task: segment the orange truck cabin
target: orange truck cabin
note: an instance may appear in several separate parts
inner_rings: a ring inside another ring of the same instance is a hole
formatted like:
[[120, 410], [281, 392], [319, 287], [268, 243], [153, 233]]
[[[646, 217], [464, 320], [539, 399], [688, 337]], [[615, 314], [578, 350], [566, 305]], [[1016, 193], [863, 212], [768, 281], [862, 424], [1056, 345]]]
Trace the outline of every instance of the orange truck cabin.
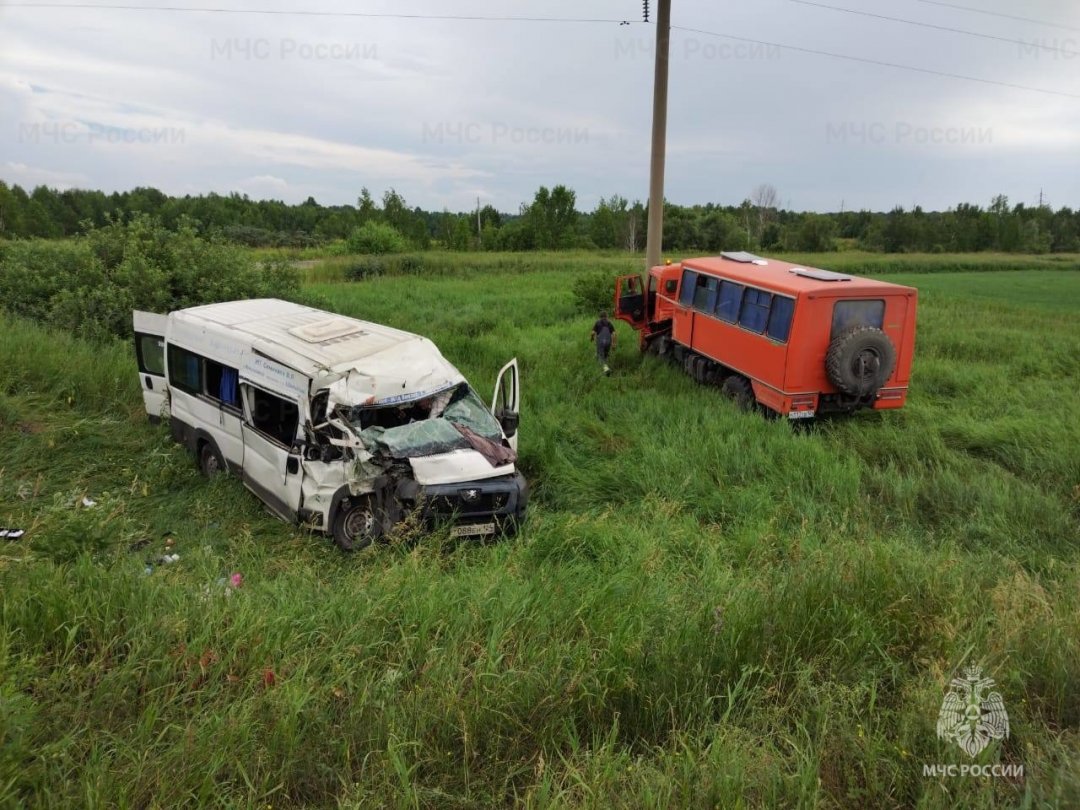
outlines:
[[653, 267], [644, 279], [636, 275], [620, 277], [616, 282], [615, 315], [639, 332], [641, 349], [673, 359], [701, 383], [717, 385], [744, 408], [758, 405], [795, 420], [833, 412], [852, 412], [861, 408], [886, 409], [902, 407], [906, 399], [913, 358], [917, 296], [915, 288], [762, 258], [741, 252]]

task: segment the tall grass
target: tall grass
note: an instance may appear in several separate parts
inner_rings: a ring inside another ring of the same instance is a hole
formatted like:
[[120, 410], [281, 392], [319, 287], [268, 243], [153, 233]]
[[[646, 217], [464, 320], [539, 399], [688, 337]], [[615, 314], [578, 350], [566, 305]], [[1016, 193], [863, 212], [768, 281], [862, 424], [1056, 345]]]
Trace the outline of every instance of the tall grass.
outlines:
[[[15, 319], [1, 319], [0, 523], [29, 529], [24, 540], [0, 545], [0, 805], [447, 807], [522, 804], [539, 807], [741, 806], [908, 807], [1076, 806], [1080, 801], [1080, 495], [1080, 405], [1074, 395], [1080, 372], [1080, 275], [1069, 272], [896, 276], [921, 288], [914, 387], [906, 410], [828, 422], [806, 430], [744, 414], [658, 360], [640, 357], [625, 333], [610, 378], [600, 376], [563, 267], [531, 266], [526, 272], [479, 256], [476, 272], [309, 285], [336, 310], [425, 333], [485, 392], [501, 363], [516, 354], [523, 368], [522, 465], [535, 488], [531, 517], [518, 539], [489, 545], [456, 544], [439, 534], [360, 557], [342, 557], [323, 539], [274, 522], [234, 478], [207, 483], [163, 431], [145, 425], [128, 346], [93, 347]], [[922, 764], [968, 761], [935, 736], [936, 715], [950, 676], [973, 661], [996, 679], [1010, 715], [1013, 735], [979, 759], [1025, 765], [1024, 781], [923, 778]], [[154, 566], [169, 532], [181, 562]], [[218, 580], [241, 571], [244, 586], [230, 591]], [[590, 257], [576, 257], [574, 269], [595, 270]]]

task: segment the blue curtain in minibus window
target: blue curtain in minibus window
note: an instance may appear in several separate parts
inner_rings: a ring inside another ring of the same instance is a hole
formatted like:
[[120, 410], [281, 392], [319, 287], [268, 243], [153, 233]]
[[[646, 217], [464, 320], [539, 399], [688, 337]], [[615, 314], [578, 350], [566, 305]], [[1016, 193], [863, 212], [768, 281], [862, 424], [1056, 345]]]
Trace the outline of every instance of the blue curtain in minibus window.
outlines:
[[231, 406], [238, 407], [239, 403], [237, 386], [238, 382], [238, 371], [227, 367], [223, 367], [221, 376], [219, 397], [222, 402]]
[[200, 359], [198, 356], [185, 351], [183, 359], [184, 359], [186, 379], [192, 381], [196, 381], [193, 387], [197, 391], [200, 383], [198, 382], [201, 378], [200, 369]]

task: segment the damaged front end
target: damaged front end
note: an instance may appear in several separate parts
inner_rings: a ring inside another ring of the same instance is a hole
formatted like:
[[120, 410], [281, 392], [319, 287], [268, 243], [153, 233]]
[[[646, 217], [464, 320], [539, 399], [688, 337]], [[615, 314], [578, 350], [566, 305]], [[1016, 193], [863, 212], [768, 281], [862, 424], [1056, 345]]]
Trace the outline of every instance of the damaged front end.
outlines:
[[460, 382], [445, 388], [387, 402], [370, 399], [360, 405], [329, 405], [329, 399], [313, 399], [313, 414], [323, 414], [322, 423], [311, 428], [304, 466], [311, 483], [310, 500], [305, 479], [305, 502], [328, 505], [320, 523], [344, 547], [363, 545], [390, 533], [395, 527], [407, 521], [426, 529], [452, 522], [452, 535], [464, 536], [514, 533], [524, 517], [529, 493], [525, 479], [516, 470], [516, 453], [509, 445], [498, 422], [467, 383]]

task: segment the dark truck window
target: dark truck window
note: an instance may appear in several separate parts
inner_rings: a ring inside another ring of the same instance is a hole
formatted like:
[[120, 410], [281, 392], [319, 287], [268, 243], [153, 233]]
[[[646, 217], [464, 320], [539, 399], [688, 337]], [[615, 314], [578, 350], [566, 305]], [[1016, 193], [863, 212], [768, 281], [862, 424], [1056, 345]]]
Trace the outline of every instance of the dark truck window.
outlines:
[[252, 427], [269, 438], [287, 447], [291, 447], [296, 439], [299, 417], [298, 408], [296, 404], [257, 388], [252, 387], [250, 397], [250, 423]]
[[749, 330], [760, 334], [765, 331], [768, 319], [772, 294], [764, 291], [748, 288], [745, 293], [739, 319], [739, 325]]
[[680, 292], [679, 303], [684, 306], [690, 306], [693, 301], [698, 274], [690, 270], [684, 270]]
[[165, 343], [161, 337], [143, 334], [136, 334], [136, 341], [137, 357], [140, 371], [144, 373], [159, 376], [165, 376]]
[[711, 314], [715, 308], [719, 283], [719, 279], [705, 275], [700, 275], [697, 280], [695, 289], [693, 305], [695, 309], [701, 312]]
[[744, 287], [729, 281], [722, 281], [720, 289], [719, 302], [716, 312], [717, 317], [729, 323], [734, 323], [738, 316]]
[[861, 326], [869, 326], [881, 329], [883, 325], [885, 302], [880, 300], [850, 300], [838, 301], [834, 307], [832, 330], [831, 334], [833, 338], [854, 327]]
[[789, 337], [795, 302], [793, 299], [777, 295], [773, 299], [772, 307], [769, 317], [767, 332], [768, 337], [781, 342], [786, 342]]
[[170, 386], [190, 394], [201, 394], [203, 390], [201, 357], [175, 345], [168, 344], [168, 380]]

